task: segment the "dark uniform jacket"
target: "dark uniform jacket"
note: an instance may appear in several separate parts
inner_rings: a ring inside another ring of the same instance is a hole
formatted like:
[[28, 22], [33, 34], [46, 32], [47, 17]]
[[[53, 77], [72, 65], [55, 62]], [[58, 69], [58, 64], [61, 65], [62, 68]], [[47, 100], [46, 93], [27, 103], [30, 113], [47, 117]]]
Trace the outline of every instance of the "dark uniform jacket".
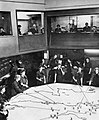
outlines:
[[11, 96], [13, 96], [19, 93], [22, 93], [23, 91], [21, 87], [20, 82], [14, 81], [12, 84], [11, 92]]
[[7, 120], [8, 114], [8, 109], [7, 112], [6, 114], [4, 114], [3, 111], [0, 110], [0, 120]]

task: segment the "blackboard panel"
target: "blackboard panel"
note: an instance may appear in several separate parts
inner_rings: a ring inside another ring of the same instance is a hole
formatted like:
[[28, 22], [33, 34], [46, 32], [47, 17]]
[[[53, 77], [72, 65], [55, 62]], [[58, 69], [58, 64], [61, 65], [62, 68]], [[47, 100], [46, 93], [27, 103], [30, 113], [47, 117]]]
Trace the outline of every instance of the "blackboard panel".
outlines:
[[0, 60], [0, 78], [7, 74], [9, 71], [10, 66], [9, 62], [11, 61], [11, 58], [3, 58], [1, 59]]
[[17, 56], [14, 56], [10, 57], [0, 58], [0, 78], [4, 76], [9, 73], [9, 72], [11, 65], [9, 64], [10, 62], [15, 60], [15, 58], [19, 57]]
[[[0, 58], [0, 78], [1, 78], [7, 74], [8, 74], [11, 66], [9, 63], [12, 61], [15, 63], [13, 64], [16, 64], [16, 60], [21, 60], [25, 69], [27, 72], [28, 73], [31, 71], [32, 74], [34, 69], [38, 69], [39, 66], [43, 57], [43, 51], [38, 51], [40, 52], [35, 52], [24, 54], [14, 56], [8, 57]], [[33, 78], [32, 79], [33, 81]]]

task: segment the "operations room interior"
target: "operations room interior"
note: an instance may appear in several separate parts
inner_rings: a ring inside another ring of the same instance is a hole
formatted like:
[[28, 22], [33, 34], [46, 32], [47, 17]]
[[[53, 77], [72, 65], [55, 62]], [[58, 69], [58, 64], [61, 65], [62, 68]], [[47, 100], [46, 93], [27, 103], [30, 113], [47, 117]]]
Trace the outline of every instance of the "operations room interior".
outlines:
[[97, 0], [92, 1], [88, 0], [47, 0], [0, 0], [0, 120], [65, 120], [98, 120], [99, 116], [99, 1]]

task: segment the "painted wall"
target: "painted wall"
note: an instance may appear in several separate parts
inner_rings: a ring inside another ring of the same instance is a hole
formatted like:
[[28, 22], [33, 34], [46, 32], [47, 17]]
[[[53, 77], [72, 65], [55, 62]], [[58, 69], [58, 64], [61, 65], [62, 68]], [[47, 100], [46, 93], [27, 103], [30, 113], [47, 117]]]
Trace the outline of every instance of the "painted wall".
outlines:
[[66, 9], [70, 9], [73, 8], [71, 9], [80, 8], [88, 8], [95, 7], [99, 7], [99, 0], [46, 0], [46, 10], [55, 10]]
[[16, 14], [16, 10], [31, 10], [44, 11], [44, 0], [0, 0], [0, 11], [10, 11], [11, 13], [11, 17], [12, 27], [13, 35], [11, 36], [0, 36], [0, 58], [3, 57], [15, 55], [19, 54], [19, 50], [18, 46], [19, 48], [18, 42], [17, 27]]
[[42, 4], [46, 1], [44, 0], [0, 0], [1, 1], [8, 2], [6, 1], [11, 2], [21, 2], [21, 3], [23, 2], [26, 3], [24, 2], [29, 3], [27, 2], [37, 4]]

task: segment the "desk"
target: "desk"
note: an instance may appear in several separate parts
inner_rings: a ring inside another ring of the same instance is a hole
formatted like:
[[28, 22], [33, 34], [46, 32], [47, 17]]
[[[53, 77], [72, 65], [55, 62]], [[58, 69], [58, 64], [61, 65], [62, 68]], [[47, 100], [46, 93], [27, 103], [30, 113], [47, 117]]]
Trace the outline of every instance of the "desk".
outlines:
[[6, 107], [9, 111], [9, 113], [8, 120], [57, 120], [55, 119], [60, 120], [99, 120], [99, 88], [94, 87], [90, 87], [92, 88], [91, 90], [89, 86], [85, 86], [81, 87], [77, 85], [68, 84], [56, 83], [54, 84], [49, 84], [30, 88], [23, 93], [17, 95], [12, 98], [11, 99], [7, 104], [6, 102]]

